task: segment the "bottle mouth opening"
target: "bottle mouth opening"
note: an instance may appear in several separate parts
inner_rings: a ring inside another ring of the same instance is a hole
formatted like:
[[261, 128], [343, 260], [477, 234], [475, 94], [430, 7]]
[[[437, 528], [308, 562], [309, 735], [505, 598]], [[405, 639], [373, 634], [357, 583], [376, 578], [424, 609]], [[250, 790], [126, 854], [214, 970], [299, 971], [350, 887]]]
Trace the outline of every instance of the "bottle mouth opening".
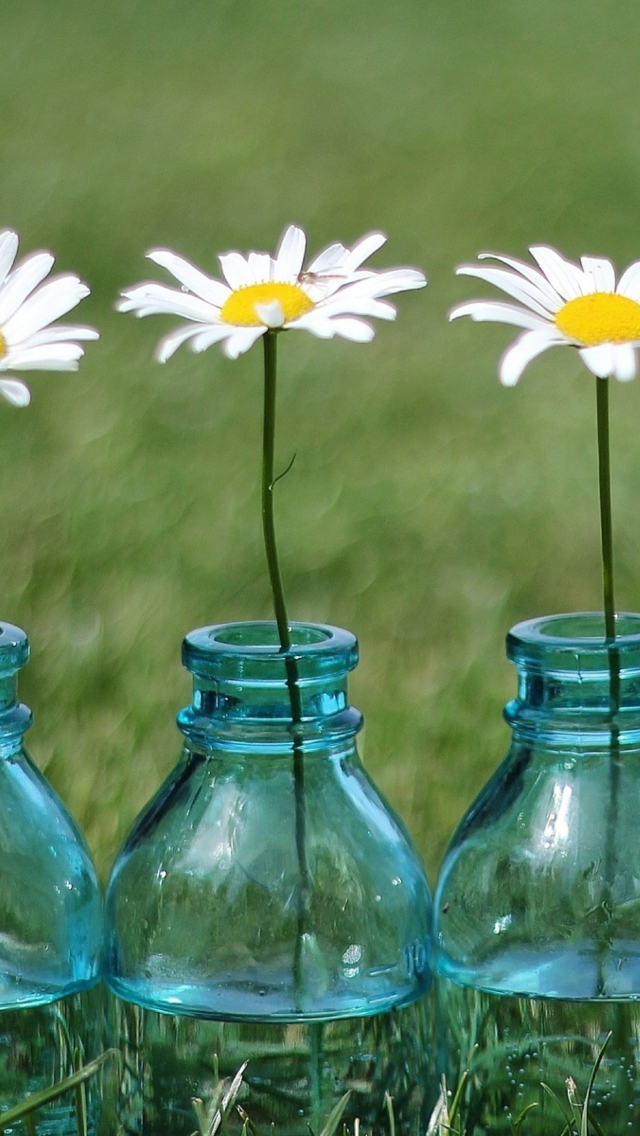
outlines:
[[[277, 625], [272, 620], [246, 623], [224, 624], [202, 629], [214, 650], [219, 644], [223, 650], [232, 649], [244, 651], [281, 654]], [[316, 647], [321, 644], [330, 643], [335, 646], [336, 633], [339, 629], [317, 625], [301, 624], [290, 624], [290, 633], [293, 648]], [[187, 636], [198, 635], [198, 631]]]
[[356, 637], [348, 631], [330, 625], [294, 622], [290, 624], [291, 647], [286, 653], [281, 650], [276, 621], [250, 621], [219, 624], [193, 630], [183, 641], [182, 657], [184, 666], [195, 675], [207, 679], [241, 679], [265, 677], [285, 678], [285, 658], [295, 659], [302, 677], [311, 675], [324, 676], [345, 672], [354, 668], [358, 659], [358, 649]]
[[[589, 646], [607, 645], [604, 616], [602, 612], [579, 612], [540, 617], [517, 624], [511, 630], [510, 635], [525, 642], [547, 644], [556, 647], [564, 644], [571, 647], [584, 643]], [[631, 642], [640, 646], [640, 614], [622, 612], [615, 615], [615, 638], [625, 642]]]
[[556, 666], [570, 670], [606, 670], [612, 650], [618, 651], [621, 666], [635, 668], [640, 666], [640, 613], [618, 612], [615, 617], [615, 636], [612, 640], [606, 637], [604, 616], [602, 612], [579, 612], [540, 617], [519, 623], [510, 630], [507, 637], [507, 657], [515, 663], [540, 663], [545, 668]]

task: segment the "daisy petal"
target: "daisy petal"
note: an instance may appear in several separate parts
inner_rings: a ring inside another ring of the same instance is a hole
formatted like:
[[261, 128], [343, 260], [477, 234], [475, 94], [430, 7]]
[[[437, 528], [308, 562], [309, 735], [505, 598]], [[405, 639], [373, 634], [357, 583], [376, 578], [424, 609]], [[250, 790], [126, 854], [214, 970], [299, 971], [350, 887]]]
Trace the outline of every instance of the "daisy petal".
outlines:
[[97, 340], [100, 336], [98, 331], [92, 328], [72, 325], [55, 325], [44, 328], [40, 331], [21, 340], [19, 345], [25, 348], [39, 346], [43, 344], [72, 341], [83, 341]]
[[19, 407], [24, 407], [30, 404], [31, 399], [30, 392], [27, 386], [18, 380], [6, 379], [0, 379], [0, 395], [13, 405]]
[[155, 357], [158, 362], [163, 363], [169, 360], [180, 346], [190, 338], [199, 334], [203, 325], [198, 323], [180, 326], [162, 338], [156, 348]]
[[524, 304], [543, 318], [547, 319], [563, 305], [563, 301], [559, 299], [557, 304], [552, 308], [547, 297], [537, 285], [523, 279], [515, 273], [496, 268], [472, 265], [463, 265], [456, 270], [456, 274], [475, 277], [499, 288], [510, 296]]
[[[379, 272], [360, 285], [369, 295], [378, 297], [407, 290], [419, 289], [425, 287], [427, 283], [426, 276], [421, 271], [410, 268], [397, 269]], [[377, 280], [377, 286], [373, 286]]]
[[449, 319], [453, 320], [467, 315], [477, 322], [500, 322], [533, 330], [548, 326], [548, 321], [544, 321], [532, 312], [525, 309], [504, 303], [489, 301], [472, 301], [457, 306], [449, 313]]
[[210, 278], [185, 259], [168, 250], [158, 249], [148, 252], [147, 258], [167, 269], [186, 287], [202, 299], [218, 307], [222, 306], [230, 294], [230, 289], [221, 282]]
[[58, 277], [37, 289], [21, 306], [3, 327], [3, 333], [8, 343], [13, 344], [37, 332], [73, 308], [85, 297], [89, 294], [89, 288], [74, 275]]
[[370, 342], [374, 337], [375, 333], [373, 328], [368, 324], [362, 320], [346, 317], [338, 317], [329, 321], [334, 333], [346, 339], [356, 342]]
[[281, 303], [277, 299], [270, 302], [255, 304], [255, 311], [260, 320], [269, 328], [273, 329], [282, 328], [285, 323], [285, 315]]
[[598, 292], [615, 292], [616, 288], [615, 281], [615, 272], [612, 264], [609, 260], [602, 258], [595, 258], [584, 256], [581, 259], [582, 268], [593, 286], [589, 291]]
[[390, 320], [395, 320], [397, 313], [396, 307], [386, 301], [359, 295], [346, 295], [340, 290], [331, 300], [322, 305], [322, 312], [327, 318], [331, 318], [335, 315], [348, 314], [361, 315]]
[[591, 372], [597, 377], [604, 379], [610, 377], [614, 374], [616, 363], [613, 344], [605, 343], [596, 346], [579, 349], [579, 354]]
[[[46, 251], [35, 253], [13, 267], [18, 248], [18, 238], [15, 232], [6, 230], [0, 233], [0, 341], [2, 348], [0, 355], [0, 373], [12, 370], [76, 370], [85, 350], [78, 341], [98, 339], [99, 335], [95, 329], [81, 326], [51, 326], [57, 318], [75, 307], [89, 292], [89, 288], [74, 275], [60, 276], [43, 284], [54, 263], [54, 256]], [[30, 393], [26, 385], [12, 376], [0, 380], [0, 395], [17, 406], [26, 406], [30, 401]]]
[[78, 369], [78, 360], [84, 355], [84, 349], [80, 344], [66, 343], [57, 343], [24, 349], [20, 347], [11, 349], [0, 363], [0, 369], [33, 370], [67, 370], [74, 371]]
[[223, 346], [224, 354], [231, 359], [236, 359], [251, 348], [258, 338], [262, 336], [268, 330], [263, 326], [255, 328], [232, 329], [232, 333], [227, 339]]
[[564, 300], [569, 300], [584, 294], [587, 290], [584, 275], [576, 265], [564, 259], [555, 249], [545, 246], [531, 246], [530, 252], [551, 284]]
[[12, 267], [16, 257], [19, 243], [17, 234], [9, 230], [0, 233], [0, 285], [3, 283]]
[[224, 275], [231, 289], [235, 290], [254, 283], [253, 276], [246, 260], [239, 252], [230, 252], [219, 256], [220, 264]]
[[215, 327], [208, 328], [204, 330], [198, 330], [198, 334], [192, 341], [191, 348], [194, 352], [199, 353], [216, 343], [220, 342], [234, 333], [234, 328], [228, 325], [221, 324]]
[[[372, 273], [354, 283], [350, 283], [341, 288], [337, 294], [341, 298], [366, 296], [372, 298], [378, 298], [398, 292], [425, 287], [427, 282], [423, 273], [414, 269], [396, 269], [387, 271]], [[334, 304], [336, 297], [336, 291], [324, 301], [327, 305]]]
[[193, 295], [158, 284], [148, 283], [122, 293], [122, 297], [115, 306], [120, 312], [133, 311], [140, 317], [150, 314], [171, 314], [202, 322], [213, 322], [218, 318], [220, 309]]
[[39, 253], [31, 256], [23, 261], [8, 277], [0, 290], [0, 325], [4, 325], [19, 308], [28, 295], [41, 283], [51, 270], [54, 263], [54, 257], [48, 253]]
[[291, 225], [285, 232], [281, 240], [276, 256], [275, 270], [276, 278], [281, 281], [296, 280], [301, 273], [306, 247], [306, 238], [304, 232], [295, 225]]
[[345, 273], [351, 273], [360, 267], [362, 263], [382, 247], [386, 242], [387, 238], [385, 234], [378, 232], [374, 232], [362, 238], [348, 253], [343, 263], [342, 268]]
[[618, 284], [616, 291], [620, 294], [624, 295], [636, 301], [640, 301], [640, 260], [631, 264], [622, 275]]
[[307, 271], [314, 274], [329, 272], [341, 266], [345, 258], [349, 255], [349, 251], [341, 243], [334, 243], [320, 253], [309, 265]]
[[545, 328], [540, 328], [535, 330], [526, 332], [518, 338], [515, 342], [502, 356], [499, 367], [499, 378], [502, 385], [511, 387], [516, 385], [528, 363], [550, 347], [558, 345], [567, 341]]
[[[123, 291], [116, 307], [142, 317], [153, 314], [174, 314], [200, 325], [193, 333], [184, 325], [173, 330], [160, 343], [156, 357], [165, 362], [181, 344], [189, 342], [194, 351], [202, 351], [215, 342], [221, 342], [223, 352], [231, 359], [248, 350], [268, 329], [294, 328], [307, 330], [324, 339], [339, 335], [357, 342], [369, 342], [375, 331], [361, 316], [390, 320], [396, 317], [396, 308], [382, 297], [426, 285], [424, 273], [410, 267], [384, 271], [366, 270], [358, 267], [382, 245], [386, 238], [378, 232], [365, 235], [349, 250], [339, 242], [329, 246], [312, 261], [308, 271], [302, 271], [307, 238], [302, 229], [292, 224], [284, 232], [275, 259], [266, 253], [250, 252], [246, 258], [234, 251], [221, 255], [220, 262], [228, 287], [209, 278], [189, 262], [166, 249], [153, 250], [149, 258], [170, 270], [183, 285], [182, 292], [151, 281]], [[305, 316], [294, 318], [294, 312], [307, 309]], [[245, 292], [227, 304], [233, 293]], [[254, 316], [262, 322], [254, 326]]]
[[531, 283], [535, 285], [546, 298], [549, 310], [554, 312], [564, 305], [564, 300], [558, 293], [539, 269], [517, 259], [492, 253], [480, 253], [477, 259], [481, 260], [494, 259], [513, 269]]
[[324, 339], [329, 339], [333, 338], [335, 334], [332, 321], [323, 314], [321, 310], [316, 310], [298, 319], [290, 325], [292, 329], [299, 330], [307, 330], [319, 338]]
[[251, 252], [248, 257], [248, 262], [249, 268], [253, 275], [254, 282], [259, 283], [270, 282], [273, 278], [273, 270], [275, 263], [269, 254]]
[[464, 265], [458, 271], [462, 274], [481, 278], [518, 298], [530, 311], [508, 304], [474, 301], [459, 305], [450, 313], [450, 320], [467, 315], [475, 320], [511, 323], [529, 329], [505, 352], [500, 365], [500, 380], [506, 385], [516, 384], [528, 362], [548, 347], [564, 344], [577, 348], [584, 363], [595, 376], [604, 380], [613, 377], [626, 383], [635, 377], [637, 366], [636, 351], [640, 346], [638, 311], [640, 304], [640, 261], [632, 263], [621, 276], [616, 289], [616, 272], [611, 261], [602, 257], [581, 256], [581, 267], [565, 259], [553, 248], [546, 246], [531, 246], [530, 251], [539, 268], [534, 268], [512, 258], [481, 253], [480, 260], [494, 257], [514, 272]]
[[636, 353], [632, 344], [628, 343], [624, 344], [619, 344], [614, 346], [614, 372], [616, 379], [622, 382], [632, 381], [636, 374]]

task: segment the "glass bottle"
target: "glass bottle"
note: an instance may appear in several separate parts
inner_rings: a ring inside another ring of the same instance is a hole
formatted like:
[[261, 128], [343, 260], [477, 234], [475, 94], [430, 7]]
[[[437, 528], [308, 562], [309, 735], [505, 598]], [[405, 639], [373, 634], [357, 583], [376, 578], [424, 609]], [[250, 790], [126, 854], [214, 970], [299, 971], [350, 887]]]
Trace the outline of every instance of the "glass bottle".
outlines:
[[[24, 631], [5, 623], [0, 626], [0, 1113], [22, 1102], [25, 1097], [69, 1076], [79, 1064], [95, 1058], [103, 1048], [103, 999], [98, 985], [102, 939], [102, 903], [96, 873], [81, 834], [63, 804], [29, 758], [23, 746], [23, 735], [32, 722], [30, 710], [17, 699], [17, 672], [28, 661], [29, 645]], [[44, 1136], [75, 1136], [77, 1129], [74, 1094], [70, 1093], [40, 1110], [35, 1117], [38, 1133]], [[87, 1084], [90, 1132], [96, 1131], [100, 1118], [100, 1088], [95, 1078]], [[10, 1132], [25, 1134], [35, 1131], [20, 1121]]]
[[519, 1115], [532, 1103], [523, 1130], [526, 1136], [548, 1136], [564, 1127], [559, 1107], [542, 1083], [549, 1085], [569, 1115], [568, 1091], [584, 1099], [591, 1071], [606, 1040], [606, 1046], [591, 1098], [594, 1131], [621, 1136], [640, 1127], [640, 615], [618, 615], [615, 641], [606, 642], [601, 614], [570, 614], [532, 620], [515, 626], [507, 637], [507, 655], [518, 671], [518, 695], [504, 710], [514, 738], [507, 757], [466, 814], [451, 843], [441, 871], [434, 908], [439, 1062], [453, 1090], [465, 1070], [470, 1070], [464, 1105], [467, 1135], [510, 1133]]
[[324, 625], [293, 624], [292, 637], [302, 703], [302, 725], [296, 728], [303, 761], [303, 849], [299, 847], [291, 714], [284, 659], [272, 622], [217, 625], [190, 633], [183, 643], [183, 662], [194, 678], [193, 704], [177, 715], [186, 742], [178, 765], [138, 819], [115, 863], [107, 893], [106, 981], [117, 996], [115, 1011], [125, 1074], [121, 1091], [121, 1121], [127, 1134], [190, 1136], [195, 1127], [192, 1097], [212, 1101], [217, 1076], [232, 1076], [246, 1059], [242, 1106], [260, 1132], [274, 1121], [279, 1133], [308, 1134], [308, 1121], [316, 1129], [347, 1088], [353, 1090], [347, 1113], [369, 1123], [383, 1117], [385, 1090], [394, 1098], [399, 1132], [420, 1132], [428, 1061], [428, 889], [421, 863], [400, 821], [381, 798], [360, 763], [354, 739], [363, 719], [346, 701], [346, 678], [357, 661], [357, 643], [350, 633]]

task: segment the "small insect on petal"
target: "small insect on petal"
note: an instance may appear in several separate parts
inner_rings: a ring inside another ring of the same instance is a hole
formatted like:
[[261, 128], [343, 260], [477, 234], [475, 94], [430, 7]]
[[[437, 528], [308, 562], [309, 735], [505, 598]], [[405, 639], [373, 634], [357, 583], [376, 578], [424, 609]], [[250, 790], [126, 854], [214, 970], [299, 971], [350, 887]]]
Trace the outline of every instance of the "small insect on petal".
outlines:
[[[267, 330], [303, 329], [323, 339], [337, 336], [363, 343], [373, 339], [374, 329], [359, 316], [391, 320], [395, 318], [395, 308], [380, 297], [425, 286], [425, 274], [411, 268], [376, 270], [363, 267], [364, 262], [385, 243], [385, 236], [374, 232], [360, 239], [350, 248], [338, 243], [331, 244], [304, 269], [305, 233], [293, 224], [285, 230], [275, 257], [260, 252], [228, 252], [218, 257], [226, 283], [208, 277], [195, 266], [167, 249], [156, 249], [147, 255], [174, 275], [181, 287], [177, 289], [150, 282], [123, 291], [116, 308], [141, 316], [170, 313], [189, 321], [166, 334], [155, 356], [165, 362], [182, 344], [190, 344], [196, 353], [219, 341], [225, 356], [235, 359], [251, 347]], [[188, 331], [191, 320], [199, 325], [196, 335]]]

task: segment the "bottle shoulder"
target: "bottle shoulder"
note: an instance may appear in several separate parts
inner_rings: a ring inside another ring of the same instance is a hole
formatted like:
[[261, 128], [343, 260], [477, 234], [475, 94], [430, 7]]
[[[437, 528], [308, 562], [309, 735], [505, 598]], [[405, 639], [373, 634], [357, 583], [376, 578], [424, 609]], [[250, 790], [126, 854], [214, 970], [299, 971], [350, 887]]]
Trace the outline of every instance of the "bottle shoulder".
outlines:
[[[150, 868], [162, 859], [181, 865], [187, 849], [197, 844], [204, 831], [233, 832], [234, 847], [261, 839], [266, 847], [281, 840], [293, 849], [293, 807], [291, 756], [279, 759], [271, 755], [257, 759], [252, 755], [204, 754], [186, 746], [172, 771], [137, 818], [117, 858], [112, 879], [128, 861], [148, 862]], [[336, 847], [362, 848], [361, 860], [375, 846], [376, 854], [368, 868], [374, 873], [378, 864], [402, 858], [413, 876], [427, 887], [421, 860], [402, 821], [382, 795], [360, 761], [353, 744], [340, 754], [313, 753], [305, 764], [305, 787], [309, 839], [317, 845], [330, 837]], [[219, 855], [226, 855], [221, 845], [208, 841], [205, 858], [212, 866]]]
[[96, 872], [86, 843], [67, 808], [25, 752], [24, 748], [0, 760], [0, 929], [0, 955], [3, 979], [0, 994], [0, 1006], [40, 1004], [93, 984], [99, 976], [102, 934], [102, 900]]
[[75, 820], [60, 797], [32, 760], [23, 746], [0, 760], [0, 822], [3, 838], [0, 842], [0, 857], [5, 852], [49, 859], [67, 874], [83, 873], [99, 893], [99, 886], [93, 861], [84, 836]]

